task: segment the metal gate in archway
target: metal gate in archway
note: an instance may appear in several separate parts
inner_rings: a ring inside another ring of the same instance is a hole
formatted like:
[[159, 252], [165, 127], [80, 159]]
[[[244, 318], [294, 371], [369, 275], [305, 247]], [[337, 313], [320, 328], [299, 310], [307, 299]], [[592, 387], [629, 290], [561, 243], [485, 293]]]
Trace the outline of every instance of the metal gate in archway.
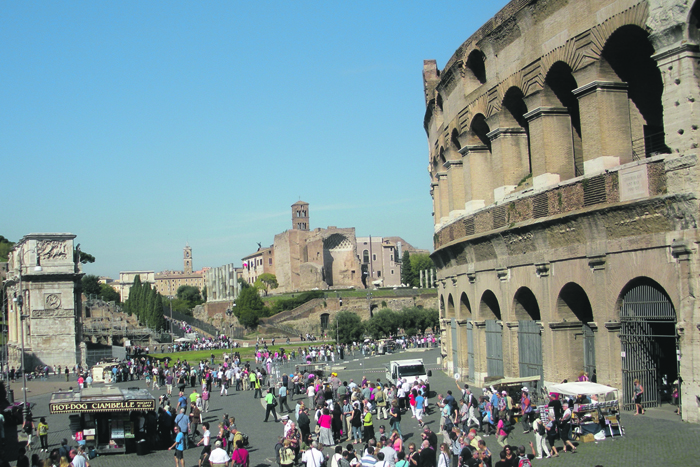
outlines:
[[518, 325], [519, 370], [520, 377], [537, 376], [543, 377], [542, 343], [541, 342], [541, 328], [538, 322], [530, 320], [519, 320]]
[[485, 323], [487, 359], [487, 375], [491, 377], [494, 376], [504, 376], [503, 361], [502, 329], [502, 324], [495, 320], [486, 320]]
[[588, 375], [590, 379], [594, 373], [596, 368], [595, 349], [595, 337], [594, 332], [589, 323], [583, 323], [582, 327], [584, 356], [584, 370]]
[[[676, 316], [673, 305], [663, 292], [649, 285], [641, 285], [633, 288], [624, 295], [620, 312], [621, 329], [620, 334], [622, 353], [623, 393], [623, 409], [634, 410], [634, 380], [638, 378], [644, 389], [641, 406], [652, 407], [659, 405], [661, 401], [661, 376], [663, 371], [660, 367], [662, 359], [670, 357], [662, 353], [661, 339], [673, 339], [673, 349], [677, 349], [678, 340], [675, 330]], [[677, 367], [677, 360], [673, 354], [672, 358]]]
[[473, 321], [468, 320], [466, 325], [467, 329], [467, 335], [468, 357], [468, 375], [469, 381], [474, 381], [475, 377], [475, 357], [474, 352]]

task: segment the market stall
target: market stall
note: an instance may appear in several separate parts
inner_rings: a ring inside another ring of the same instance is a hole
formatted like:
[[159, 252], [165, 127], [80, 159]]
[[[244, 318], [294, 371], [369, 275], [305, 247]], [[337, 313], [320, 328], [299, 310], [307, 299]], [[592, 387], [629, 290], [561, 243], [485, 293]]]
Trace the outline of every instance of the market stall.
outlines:
[[[147, 390], [134, 388], [122, 389], [109, 386], [95, 387], [80, 391], [58, 392], [52, 394], [49, 404], [49, 414], [71, 414], [69, 418], [71, 430], [79, 444], [84, 444], [89, 452], [94, 449], [97, 453], [119, 453], [136, 452], [145, 448], [147, 440], [155, 437], [155, 420], [156, 400]], [[138, 442], [144, 443], [141, 447]]]
[[607, 436], [611, 437], [624, 435], [624, 429], [620, 422], [620, 411], [616, 388], [592, 382], [572, 382], [548, 386], [550, 393], [555, 393], [573, 398], [574, 402], [572, 409], [572, 434], [585, 442], [592, 441], [596, 439], [603, 439]]

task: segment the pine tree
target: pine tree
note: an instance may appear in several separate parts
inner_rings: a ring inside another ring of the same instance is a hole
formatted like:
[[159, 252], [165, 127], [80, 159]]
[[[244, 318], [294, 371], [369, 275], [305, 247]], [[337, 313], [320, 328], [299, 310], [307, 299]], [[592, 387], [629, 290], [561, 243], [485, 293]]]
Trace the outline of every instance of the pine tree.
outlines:
[[407, 286], [412, 287], [415, 281], [414, 273], [412, 269], [410, 259], [410, 255], [408, 251], [404, 251], [402, 258], [401, 265], [401, 282]]

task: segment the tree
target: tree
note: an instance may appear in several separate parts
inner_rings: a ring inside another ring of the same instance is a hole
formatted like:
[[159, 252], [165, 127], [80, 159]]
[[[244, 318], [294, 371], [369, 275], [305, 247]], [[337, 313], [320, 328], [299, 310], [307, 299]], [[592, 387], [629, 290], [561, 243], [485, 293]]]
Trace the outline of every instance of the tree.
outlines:
[[202, 303], [202, 299], [200, 291], [197, 287], [188, 285], [181, 285], [177, 290], [176, 295], [178, 299], [186, 301], [192, 304], [192, 307]]
[[422, 254], [414, 254], [410, 256], [411, 269], [413, 273], [413, 286], [420, 286], [420, 271], [434, 269], [435, 267], [433, 262], [429, 255], [424, 253]]
[[0, 262], [7, 262], [9, 253], [14, 246], [14, 242], [10, 241], [3, 236], [0, 235]]
[[264, 290], [265, 295], [267, 296], [270, 289], [275, 289], [279, 286], [275, 275], [270, 273], [262, 273], [256, 280], [254, 286], [260, 290]]
[[102, 283], [104, 284], [100, 284], [100, 295], [102, 299], [107, 302], [113, 301], [119, 304], [120, 300], [120, 296], [118, 292], [114, 288], [107, 284]]
[[387, 308], [385, 308], [375, 313], [365, 325], [366, 330], [373, 338], [377, 339], [397, 334], [400, 324], [400, 314]]
[[94, 296], [99, 296], [101, 292], [101, 288], [98, 276], [94, 275], [84, 275], [81, 280], [81, 284], [83, 293], [87, 296], [93, 295]]
[[364, 334], [365, 329], [360, 317], [355, 313], [348, 311], [341, 311], [336, 314], [333, 325], [337, 330], [339, 342], [347, 344], [361, 340]]
[[92, 255], [88, 253], [81, 251], [79, 253], [79, 260], [81, 264], [94, 263], [96, 258]]
[[415, 276], [412, 268], [410, 259], [410, 255], [408, 251], [404, 251], [402, 258], [401, 265], [401, 282], [407, 286], [412, 287], [415, 281]]
[[208, 293], [207, 288], [205, 285], [202, 291], [202, 298], [204, 302], [207, 302]]
[[267, 315], [267, 311], [262, 300], [259, 295], [257, 289], [252, 287], [248, 287], [242, 289], [235, 301], [235, 306], [234, 315], [238, 318], [240, 323], [244, 326], [253, 329], [257, 327], [259, 318]]

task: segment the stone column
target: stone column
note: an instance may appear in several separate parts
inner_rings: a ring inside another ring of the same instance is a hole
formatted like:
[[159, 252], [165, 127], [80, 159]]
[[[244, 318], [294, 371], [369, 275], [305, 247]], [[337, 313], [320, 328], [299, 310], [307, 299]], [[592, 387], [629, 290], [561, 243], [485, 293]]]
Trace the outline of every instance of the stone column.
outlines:
[[439, 184], [436, 182], [431, 182], [431, 192], [433, 199], [433, 210], [434, 222], [436, 226], [441, 224], [440, 195]]
[[562, 180], [570, 179], [575, 177], [575, 171], [573, 139], [571, 120], [567, 108], [563, 107], [538, 107], [524, 115], [529, 125], [530, 145], [533, 183], [533, 187], [537, 189], [558, 183]]
[[463, 167], [465, 194], [465, 212], [469, 213], [482, 208], [486, 205], [493, 203], [493, 170], [491, 166], [491, 153], [486, 145], [472, 145], [466, 146], [459, 150], [463, 157]]
[[449, 220], [449, 200], [450, 196], [448, 183], [447, 172], [437, 172], [438, 182], [438, 187], [440, 194], [440, 224], [446, 224]]
[[430, 280], [429, 285], [430, 283], [430, 288], [435, 288], [435, 273], [434, 275], [435, 270], [431, 268], [430, 273]]
[[420, 270], [419, 273], [420, 289], [424, 288], [424, 270]]
[[697, 129], [700, 121], [700, 88], [699, 84], [700, 72], [698, 65], [700, 61], [700, 46], [683, 41], [652, 56], [662, 73], [663, 85], [662, 103], [664, 110], [664, 123], [665, 143], [675, 152], [682, 154], [692, 151], [697, 151], [700, 140]]
[[494, 178], [495, 182], [494, 191], [494, 200], [498, 201], [502, 199], [509, 193], [515, 190], [518, 184], [529, 172], [529, 160], [527, 142], [527, 134], [524, 128], [518, 127], [508, 127], [506, 128], [497, 128], [487, 134], [491, 141]]
[[595, 80], [572, 91], [579, 101], [584, 167], [584, 174], [596, 173], [632, 161], [631, 129], [629, 103], [626, 82], [601, 81]]
[[447, 170], [447, 176], [449, 191], [449, 218], [453, 219], [465, 213], [464, 212], [465, 198], [464, 185], [463, 162], [461, 158], [458, 160], [447, 160], [444, 165]]

